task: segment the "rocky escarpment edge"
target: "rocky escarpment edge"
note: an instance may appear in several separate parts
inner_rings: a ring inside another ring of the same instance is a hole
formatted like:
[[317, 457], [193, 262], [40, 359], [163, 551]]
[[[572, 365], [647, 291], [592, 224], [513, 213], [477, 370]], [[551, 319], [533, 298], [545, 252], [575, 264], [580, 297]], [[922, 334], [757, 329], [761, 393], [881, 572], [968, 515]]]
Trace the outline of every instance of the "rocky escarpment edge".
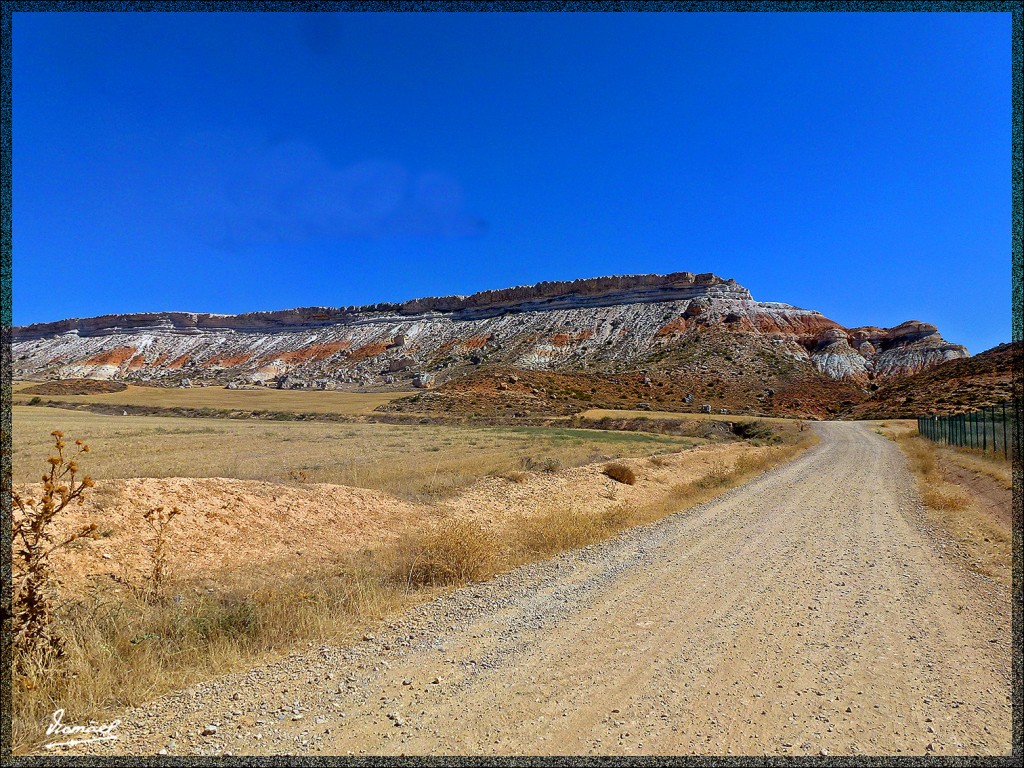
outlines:
[[272, 332], [386, 320], [388, 315], [404, 318], [417, 315], [450, 314], [455, 319], [478, 319], [507, 312], [536, 311], [625, 303], [669, 301], [703, 296], [751, 300], [750, 292], [731, 279], [723, 279], [711, 273], [676, 272], [666, 275], [651, 274], [598, 277], [567, 281], [547, 281], [532, 285], [485, 291], [466, 296], [427, 297], [404, 302], [342, 307], [311, 307], [231, 315], [210, 313], [172, 312], [117, 314], [20, 326], [12, 329], [15, 341], [73, 333], [83, 336], [96, 336], [135, 331], [198, 333], [213, 331]]

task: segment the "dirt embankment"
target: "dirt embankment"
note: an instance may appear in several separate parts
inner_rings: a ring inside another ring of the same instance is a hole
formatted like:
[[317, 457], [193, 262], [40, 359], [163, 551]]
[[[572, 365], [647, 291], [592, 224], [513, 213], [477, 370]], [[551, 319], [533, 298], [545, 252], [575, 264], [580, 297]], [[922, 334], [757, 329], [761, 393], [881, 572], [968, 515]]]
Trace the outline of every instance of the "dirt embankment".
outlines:
[[[64, 587], [79, 593], [91, 583], [117, 582], [139, 586], [152, 562], [146, 544], [153, 536], [141, 513], [158, 506], [181, 510], [167, 531], [167, 572], [179, 580], [214, 585], [230, 574], [251, 573], [283, 577], [295, 572], [313, 572], [344, 556], [383, 545], [445, 513], [496, 527], [516, 515], [534, 515], [572, 506], [594, 516], [617, 504], [646, 505], [666, 495], [673, 485], [690, 482], [715, 469], [729, 471], [740, 456], [755, 457], [770, 449], [729, 442], [661, 456], [656, 465], [648, 459], [620, 459], [639, 476], [635, 486], [616, 483], [602, 473], [603, 461], [554, 473], [542, 471], [515, 473], [515, 478], [486, 477], [443, 505], [413, 503], [379, 491], [330, 484], [297, 482], [291, 485], [224, 478], [150, 478], [98, 481], [82, 505], [70, 507], [54, 525], [58, 536], [95, 521], [100, 538], [79, 540], [73, 548], [54, 553], [55, 571], [64, 575]], [[39, 485], [19, 487], [27, 495], [39, 492]]]
[[1007, 477], [1003, 478], [993, 473], [980, 468], [955, 462], [940, 454], [938, 458], [940, 471], [945, 481], [959, 486], [967, 491], [977, 511], [997, 522], [1009, 529], [1012, 515], [1012, 484], [1009, 480], [1009, 465], [1005, 470]]

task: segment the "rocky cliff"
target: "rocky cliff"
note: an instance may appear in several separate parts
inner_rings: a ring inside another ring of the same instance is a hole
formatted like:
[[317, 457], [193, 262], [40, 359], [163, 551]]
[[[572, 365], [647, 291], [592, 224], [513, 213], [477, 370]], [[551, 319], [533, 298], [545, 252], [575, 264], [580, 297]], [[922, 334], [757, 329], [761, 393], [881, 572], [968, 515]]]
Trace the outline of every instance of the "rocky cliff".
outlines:
[[532, 370], [614, 372], [684, 365], [677, 352], [687, 346], [770, 350], [770, 357], [836, 379], [860, 384], [914, 373], [951, 359], [967, 357], [966, 348], [945, 341], [933, 325], [911, 320], [894, 328], [845, 328], [817, 312], [775, 302], [757, 302], [744, 287], [711, 274], [612, 276], [487, 291], [467, 296], [436, 297], [358, 307], [319, 307], [229, 315], [178, 312], [111, 315], [13, 328], [14, 375], [19, 378], [97, 378], [177, 385], [186, 380], [295, 387], [398, 386], [449, 379], [465, 371], [492, 364]]
[[[1024, 365], [1024, 342], [1002, 344], [968, 358], [954, 359], [939, 365], [927, 367], [913, 375], [884, 378], [872, 384], [870, 396], [844, 414], [849, 417], [864, 418], [914, 418], [923, 414], [947, 415], [972, 412], [984, 406], [997, 405], [1014, 400], [1014, 369], [1020, 371]], [[1019, 390], [1016, 399], [1021, 397]]]

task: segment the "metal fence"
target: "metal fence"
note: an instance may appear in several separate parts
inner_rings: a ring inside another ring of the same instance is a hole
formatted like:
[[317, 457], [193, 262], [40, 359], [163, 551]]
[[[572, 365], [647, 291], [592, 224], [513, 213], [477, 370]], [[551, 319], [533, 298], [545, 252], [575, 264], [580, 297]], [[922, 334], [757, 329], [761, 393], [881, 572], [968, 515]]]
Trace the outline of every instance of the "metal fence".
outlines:
[[918, 417], [918, 431], [920, 435], [939, 443], [1002, 453], [1004, 457], [1011, 458], [1013, 452], [1014, 434], [1014, 412], [1012, 404], [1006, 402], [967, 413], [944, 416], [931, 415]]

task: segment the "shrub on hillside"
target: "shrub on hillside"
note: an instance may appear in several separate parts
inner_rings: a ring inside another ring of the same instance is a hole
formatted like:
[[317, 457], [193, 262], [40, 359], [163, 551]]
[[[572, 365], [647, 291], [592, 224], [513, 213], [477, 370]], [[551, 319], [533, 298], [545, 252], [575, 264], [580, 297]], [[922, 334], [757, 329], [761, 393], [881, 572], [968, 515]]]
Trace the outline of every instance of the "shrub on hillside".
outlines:
[[602, 471], [605, 475], [618, 482], [629, 485], [635, 484], [637, 479], [634, 471], [628, 466], [619, 462], [616, 462], [605, 465]]

